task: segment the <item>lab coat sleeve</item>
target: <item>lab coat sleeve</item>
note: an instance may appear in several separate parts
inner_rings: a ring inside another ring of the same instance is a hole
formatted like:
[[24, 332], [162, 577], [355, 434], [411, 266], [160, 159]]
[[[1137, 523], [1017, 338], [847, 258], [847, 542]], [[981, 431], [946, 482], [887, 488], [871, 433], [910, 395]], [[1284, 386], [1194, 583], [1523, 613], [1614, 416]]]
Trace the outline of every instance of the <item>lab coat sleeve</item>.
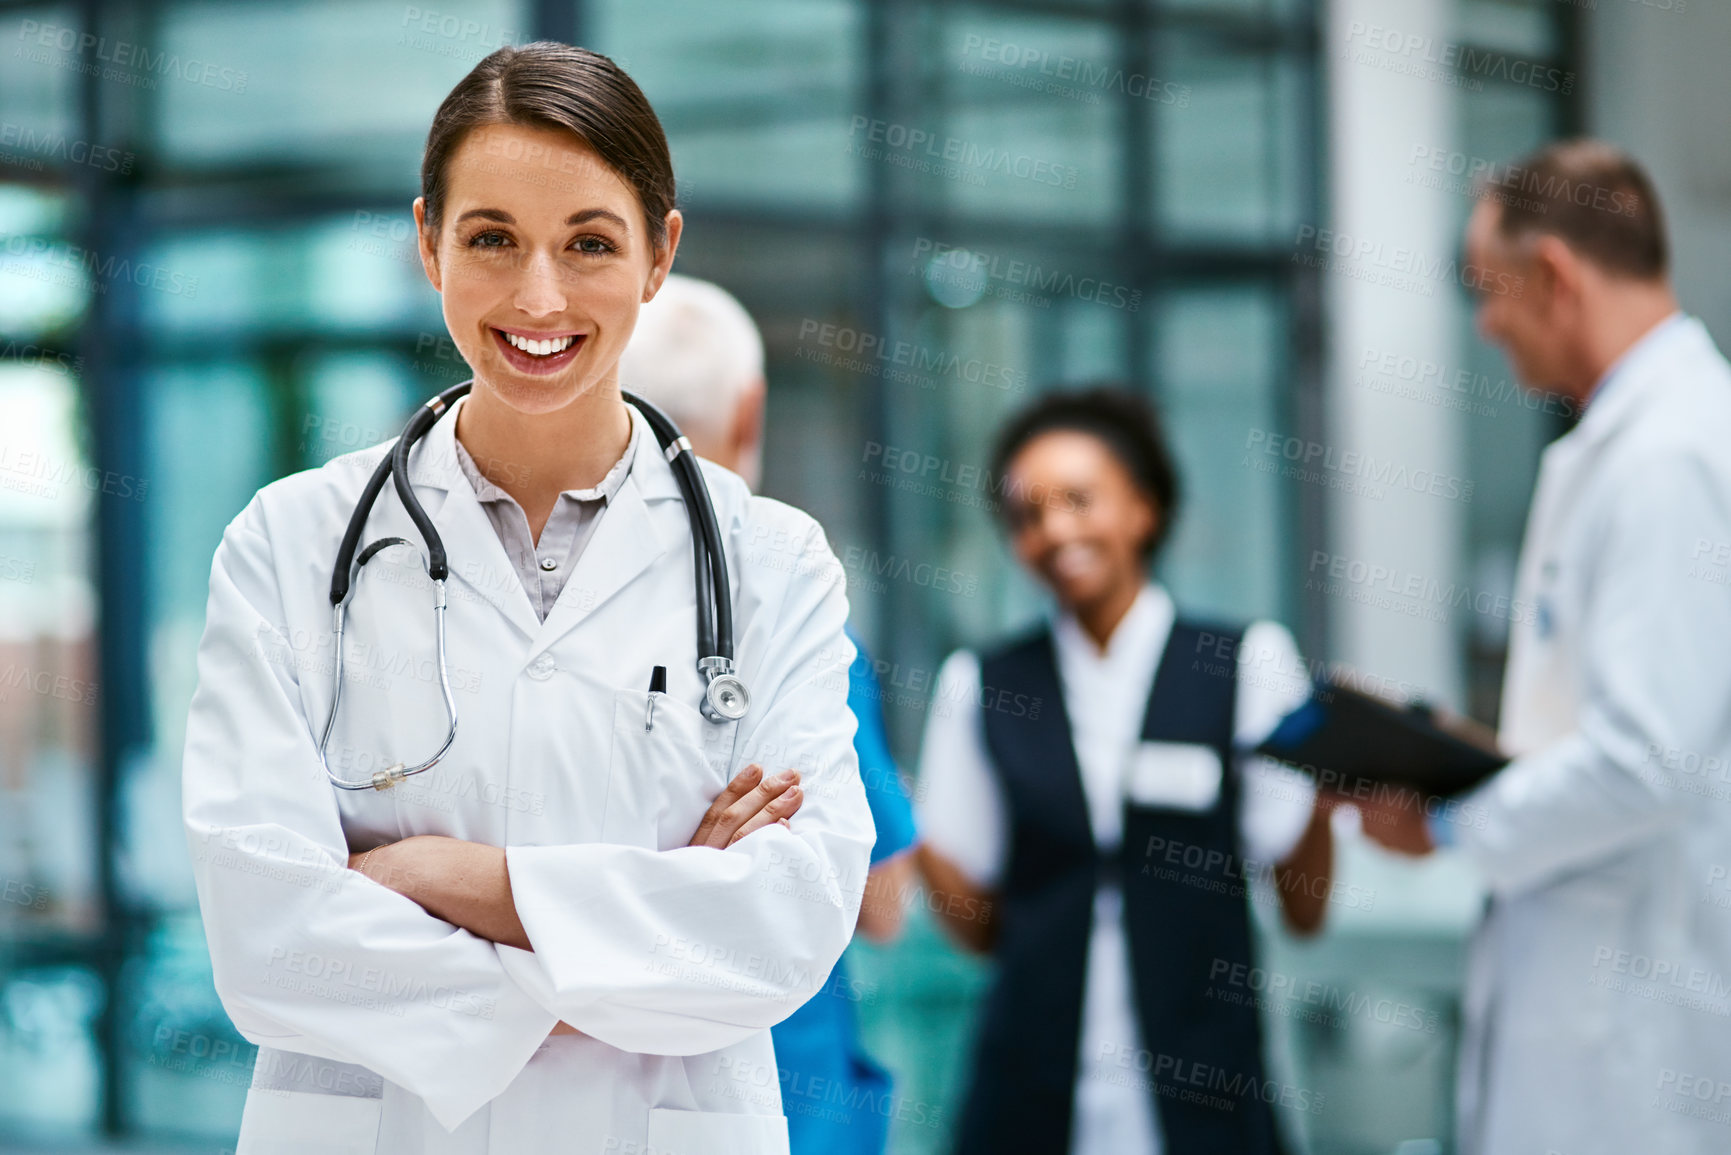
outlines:
[[816, 523], [810, 521], [800, 574], [789, 577], [750, 687], [753, 699], [735, 749], [808, 751], [802, 807], [786, 827], [773, 823], [724, 848], [686, 847], [667, 850], [603, 843], [507, 847], [507, 859], [515, 906], [534, 951], [498, 948], [513, 976], [563, 1020], [611, 1046], [635, 1053], [701, 1055], [739, 1042], [785, 1019], [820, 988], [853, 935], [875, 835], [852, 743], [856, 721], [847, 706], [847, 669], [856, 651], [843, 632], [848, 610], [842, 571]]
[[492, 944], [433, 917], [410, 900], [347, 868], [349, 851], [332, 788], [323, 775], [299, 690], [298, 679], [329, 668], [316, 658], [329, 652], [288, 644], [265, 507], [257, 498], [228, 528], [214, 558], [206, 624], [198, 655], [198, 682], [188, 719], [183, 768], [183, 813], [218, 995], [241, 1033], [249, 1042], [364, 1066], [421, 1097], [435, 1118], [449, 1130], [506, 1089], [557, 1021], [505, 973]]
[[1731, 712], [1731, 662], [1726, 659], [1726, 639], [1731, 637], [1731, 601], [1724, 588], [1690, 571], [1701, 541], [1731, 541], [1731, 497], [1720, 470], [1686, 447], [1642, 461], [1639, 478], [1617, 489], [1593, 558], [1583, 560], [1591, 574], [1583, 619], [1578, 626], [1581, 702], [1578, 727], [1554, 743], [1517, 759], [1466, 800], [1457, 842], [1479, 868], [1494, 893], [1517, 893], [1678, 830], [1695, 797], [1686, 792], [1685, 760], [1726, 748]]

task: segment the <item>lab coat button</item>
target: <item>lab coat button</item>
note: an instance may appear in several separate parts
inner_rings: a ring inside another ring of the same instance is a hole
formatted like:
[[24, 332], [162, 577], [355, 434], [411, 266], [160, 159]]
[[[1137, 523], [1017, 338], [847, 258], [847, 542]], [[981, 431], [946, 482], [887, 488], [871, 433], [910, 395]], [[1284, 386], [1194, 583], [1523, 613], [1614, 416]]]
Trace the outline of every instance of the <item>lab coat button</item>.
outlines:
[[557, 562], [555, 558], [548, 557], [541, 560], [539, 564], [541, 569], [545, 572], [553, 572], [557, 567]]
[[556, 664], [550, 654], [543, 653], [534, 660], [527, 668], [528, 675], [532, 678], [543, 681], [549, 678], [555, 670]]

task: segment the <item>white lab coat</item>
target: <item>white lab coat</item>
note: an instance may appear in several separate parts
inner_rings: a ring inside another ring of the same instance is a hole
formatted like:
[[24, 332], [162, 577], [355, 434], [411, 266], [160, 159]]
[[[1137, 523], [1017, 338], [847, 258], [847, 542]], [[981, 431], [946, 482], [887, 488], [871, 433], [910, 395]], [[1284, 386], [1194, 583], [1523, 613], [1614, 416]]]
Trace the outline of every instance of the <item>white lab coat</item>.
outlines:
[[[448, 649], [461, 726], [442, 764], [387, 791], [340, 791], [326, 782], [315, 752], [331, 697], [330, 568], [356, 498], [382, 446], [267, 485], [228, 528], [216, 556], [184, 758], [184, 812], [218, 993], [241, 1034], [260, 1047], [237, 1154], [311, 1151], [435, 1155], [548, 1152], [755, 1155], [788, 1149], [770, 1029], [817, 990], [852, 935], [874, 834], [852, 747], [845, 581], [819, 525], [797, 509], [750, 494], [737, 476], [704, 462], [733, 582], [738, 667], [753, 697], [745, 720], [717, 727], [700, 716], [692, 555], [686, 510], [667, 460], [647, 436], [545, 623], [539, 620], [454, 455], [455, 414], [445, 415], [413, 451], [413, 483], [450, 552]], [[358, 578], [344, 642], [348, 670], [331, 762], [348, 779], [428, 756], [446, 732], [434, 661], [432, 600], [415, 528], [387, 485], [362, 541], [395, 535], [416, 543], [378, 555]], [[515, 902], [534, 952], [496, 945], [450, 925], [345, 865], [349, 852], [419, 834], [440, 834], [505, 847]], [[806, 800], [788, 829], [772, 824], [723, 851], [684, 845], [729, 777], [751, 761], [803, 771]], [[652, 666], [666, 666], [669, 691], [643, 729]], [[548, 1038], [560, 1018], [585, 1033]]]
[[1576, 428], [1545, 451], [1518, 572], [1515, 614], [1499, 738], [1517, 760], [1472, 797], [1478, 816], [1458, 829], [1461, 845], [1483, 872], [1493, 897], [1470, 956], [1459, 1089], [1461, 1150], [1468, 1155], [1611, 1155], [1725, 1152], [1731, 1142], [1731, 912], [1715, 901], [1731, 858], [1731, 551], [1731, 370], [1698, 321], [1677, 315], [1650, 333], [1613, 368]]

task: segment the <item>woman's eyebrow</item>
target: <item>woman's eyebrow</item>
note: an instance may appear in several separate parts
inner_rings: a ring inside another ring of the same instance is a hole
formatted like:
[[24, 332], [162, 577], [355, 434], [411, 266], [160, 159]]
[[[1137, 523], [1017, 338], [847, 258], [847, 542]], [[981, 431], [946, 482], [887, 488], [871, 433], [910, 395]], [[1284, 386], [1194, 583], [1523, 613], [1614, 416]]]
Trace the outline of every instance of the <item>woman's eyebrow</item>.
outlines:
[[574, 213], [566, 219], [565, 224], [571, 226], [582, 224], [597, 219], [603, 219], [613, 223], [622, 229], [629, 231], [629, 225], [627, 221], [612, 211], [602, 208], [594, 208]]
[[[617, 214], [605, 208], [592, 208], [571, 214], [564, 223], [568, 226], [580, 225], [596, 219], [606, 220], [629, 232], [629, 223]], [[503, 210], [491, 208], [475, 208], [462, 213], [457, 219], [458, 223], [474, 218], [484, 219], [506, 224], [516, 224], [514, 217]]]
[[511, 215], [501, 210], [486, 208], [478, 208], [466, 211], [457, 218], [458, 223], [474, 218], [485, 219], [507, 224], [514, 224], [515, 220]]

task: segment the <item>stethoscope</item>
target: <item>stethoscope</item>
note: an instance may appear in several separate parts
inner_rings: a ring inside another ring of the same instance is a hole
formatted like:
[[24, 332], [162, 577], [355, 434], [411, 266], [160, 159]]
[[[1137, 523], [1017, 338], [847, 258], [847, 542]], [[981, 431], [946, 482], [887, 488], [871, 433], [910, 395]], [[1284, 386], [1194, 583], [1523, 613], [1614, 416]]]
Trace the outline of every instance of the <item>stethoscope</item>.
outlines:
[[[320, 763], [332, 784], [345, 790], [384, 789], [438, 764], [454, 742], [458, 720], [448, 672], [445, 622], [447, 559], [442, 539], [411, 488], [408, 474], [410, 450], [456, 400], [471, 391], [472, 380], [446, 389], [417, 409], [394, 446], [370, 476], [343, 535], [332, 574], [330, 597], [333, 608], [334, 648], [333, 700], [319, 745]], [[353, 576], [380, 551], [394, 545], [413, 545], [401, 537], [381, 538], [356, 553], [365, 524], [388, 476], [426, 546], [425, 569], [433, 585], [439, 679], [450, 729], [433, 756], [411, 767], [398, 762], [359, 782], [340, 778], [328, 766], [327, 747], [335, 727], [342, 694], [344, 626]], [[648, 423], [676, 476], [691, 524], [695, 568], [698, 669], [707, 684], [700, 710], [709, 721], [719, 724], [740, 720], [749, 710], [749, 692], [735, 672], [731, 593], [718, 526], [708, 491], [689, 441], [665, 414], [636, 394], [622, 390], [623, 399], [636, 407]]]

